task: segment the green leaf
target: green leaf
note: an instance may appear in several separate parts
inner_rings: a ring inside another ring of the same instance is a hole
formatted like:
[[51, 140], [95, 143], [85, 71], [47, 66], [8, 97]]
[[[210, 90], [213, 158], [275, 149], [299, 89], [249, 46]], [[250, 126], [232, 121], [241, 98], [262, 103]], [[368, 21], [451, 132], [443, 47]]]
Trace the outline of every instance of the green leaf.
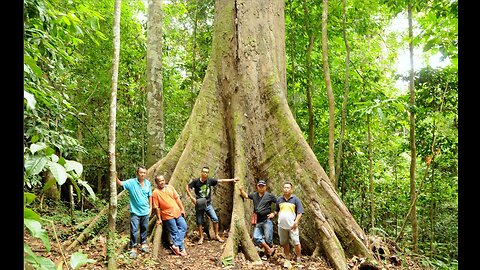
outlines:
[[50, 250], [50, 243], [48, 237], [47, 231], [41, 227], [41, 223], [36, 220], [25, 218], [24, 219], [24, 224], [27, 228], [32, 236], [41, 239], [48, 253]]
[[225, 267], [233, 265], [233, 256], [229, 256], [222, 258], [222, 266]]
[[24, 253], [27, 255], [24, 255], [24, 261], [32, 265], [35, 269], [40, 270], [56, 270], [55, 264], [49, 259], [44, 257], [38, 256], [32, 251], [28, 245], [24, 243]]
[[76, 192], [77, 195], [78, 193], [78, 195], [77, 199], [79, 203], [81, 202], [81, 198], [82, 194], [80, 188], [75, 180], [72, 179], [71, 183], [73, 186]]
[[[24, 63], [27, 64], [37, 77], [41, 77], [42, 75], [42, 71], [36, 64], [35, 60], [29, 56], [28, 55], [24, 55]], [[25, 94], [25, 91], [24, 92]]]
[[90, 196], [93, 200], [96, 200], [96, 197], [94, 192], [90, 185], [89, 186], [88, 182], [81, 180], [76, 181], [81, 185], [86, 188]]
[[95, 261], [96, 260], [90, 259], [88, 259], [87, 255], [84, 254], [80, 252], [76, 252], [71, 255], [70, 262], [71, 267], [75, 270], [88, 263], [94, 263]]
[[27, 179], [30, 176], [35, 175], [43, 171], [48, 161], [47, 157], [41, 156], [28, 156], [26, 160], [25, 161], [24, 166], [26, 171], [26, 175]]
[[64, 167], [61, 165], [57, 163], [53, 162], [48, 162], [49, 169], [59, 185], [63, 185], [66, 181], [67, 177], [67, 174]]
[[82, 175], [83, 171], [83, 165], [80, 163], [76, 161], [65, 160], [65, 168], [67, 172], [71, 171], [73, 170], [76, 174], [77, 177], [79, 177]]
[[381, 123], [386, 123], [386, 119], [382, 109], [381, 108], [377, 108], [377, 112], [379, 119], [383, 122]]
[[60, 159], [57, 155], [52, 153], [52, 154], [49, 155], [51, 159], [54, 163], [58, 163]]
[[35, 212], [29, 208], [24, 208], [24, 219], [28, 219], [35, 220], [39, 222], [41, 219], [39, 215]]
[[44, 149], [48, 147], [47, 146], [44, 142], [40, 142], [37, 144], [38, 143], [31, 144], [29, 150], [30, 148], [31, 153], [34, 154], [39, 151]]
[[32, 193], [26, 192], [24, 192], [24, 203], [25, 205], [29, 205], [32, 201], [33, 202], [36, 197], [36, 195]]
[[36, 101], [35, 97], [31, 94], [24, 90], [24, 99], [26, 99], [27, 103], [27, 109], [33, 110], [35, 109]]

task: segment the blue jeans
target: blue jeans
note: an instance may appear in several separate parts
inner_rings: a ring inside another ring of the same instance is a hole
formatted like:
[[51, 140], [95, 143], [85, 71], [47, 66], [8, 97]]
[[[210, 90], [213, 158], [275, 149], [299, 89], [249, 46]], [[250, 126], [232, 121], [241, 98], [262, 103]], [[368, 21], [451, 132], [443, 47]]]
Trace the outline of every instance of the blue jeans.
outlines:
[[179, 247], [180, 250], [184, 250], [184, 240], [185, 234], [187, 230], [187, 224], [183, 216], [184, 215], [182, 215], [177, 218], [173, 218], [168, 220], [164, 220], [163, 223], [168, 226], [167, 227], [174, 245], [178, 247]]
[[134, 248], [137, 244], [138, 234], [139, 228], [140, 230], [140, 243], [142, 244], [146, 244], [147, 242], [147, 231], [149, 219], [149, 215], [142, 216], [138, 216], [132, 213], [130, 213], [130, 247]]
[[202, 225], [204, 222], [204, 214], [206, 213], [210, 218], [212, 222], [219, 222], [218, 218], [214, 209], [212, 205], [210, 204], [208, 204], [205, 210], [197, 210], [196, 213], [196, 224], [198, 225]]
[[266, 242], [271, 248], [273, 244], [273, 223], [268, 217], [265, 221], [261, 222], [259, 222], [255, 225], [253, 233], [253, 240], [256, 245], [261, 245], [261, 243]]

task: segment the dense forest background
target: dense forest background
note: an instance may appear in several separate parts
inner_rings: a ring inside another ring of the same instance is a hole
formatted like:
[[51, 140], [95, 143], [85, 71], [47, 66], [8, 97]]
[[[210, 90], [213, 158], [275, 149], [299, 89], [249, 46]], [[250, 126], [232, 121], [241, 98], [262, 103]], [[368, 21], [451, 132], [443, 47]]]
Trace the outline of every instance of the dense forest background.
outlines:
[[[353, 0], [328, 2], [328, 55], [331, 84], [334, 98], [334, 142], [337, 165], [335, 178], [338, 193], [360, 226], [368, 233], [393, 240], [404, 253], [416, 257], [425, 264], [440, 269], [456, 269], [458, 253], [458, 2], [446, 0], [426, 1]], [[24, 163], [25, 225], [30, 233], [35, 232], [44, 237], [36, 222], [48, 226], [41, 209], [49, 205], [70, 205], [70, 187], [76, 195], [70, 216], [62, 216], [62, 222], [76, 222], [108, 205], [108, 141], [113, 39], [113, 1], [83, 0], [24, 0]], [[170, 0], [162, 3], [162, 73], [164, 144], [163, 154], [169, 152], [189, 117], [204, 77], [210, 53], [214, 1], [184, 1]], [[285, 4], [287, 73], [287, 93], [290, 109], [321, 165], [329, 169], [329, 108], [327, 87], [322, 58], [321, 30], [322, 2], [287, 0]], [[120, 60], [117, 99], [116, 153], [118, 174], [121, 179], [133, 177], [138, 164], [147, 164], [148, 135], [147, 68], [147, 2], [131, 0], [122, 2]], [[410, 116], [413, 112], [415, 116], [414, 128], [415, 156], [411, 155]], [[407, 8], [412, 5], [412, 39], [408, 34]], [[412, 158], [416, 160], [414, 170], [415, 180], [413, 201], [412, 196], [411, 170]], [[410, 218], [413, 203], [418, 231], [413, 232]], [[410, 66], [409, 44], [413, 44], [413, 71]], [[412, 105], [412, 88], [415, 97]]]

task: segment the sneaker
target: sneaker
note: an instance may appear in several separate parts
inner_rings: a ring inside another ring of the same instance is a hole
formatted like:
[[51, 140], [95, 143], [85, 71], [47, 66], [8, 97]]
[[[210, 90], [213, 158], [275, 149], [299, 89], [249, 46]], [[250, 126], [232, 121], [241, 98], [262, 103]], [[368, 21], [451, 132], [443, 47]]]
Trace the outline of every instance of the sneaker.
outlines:
[[135, 258], [137, 257], [137, 254], [135, 250], [130, 250], [129, 254], [130, 258], [134, 259]]
[[146, 253], [150, 253], [150, 249], [149, 249], [148, 245], [144, 244], [140, 249], [141, 251]]
[[179, 254], [181, 256], [187, 256], [187, 253], [185, 249], [184, 249], [180, 251]]
[[297, 263], [301, 263], [302, 261], [301, 257], [297, 257], [296, 260]]
[[198, 244], [199, 245], [203, 244], [203, 239], [204, 241], [203, 237], [199, 239]]

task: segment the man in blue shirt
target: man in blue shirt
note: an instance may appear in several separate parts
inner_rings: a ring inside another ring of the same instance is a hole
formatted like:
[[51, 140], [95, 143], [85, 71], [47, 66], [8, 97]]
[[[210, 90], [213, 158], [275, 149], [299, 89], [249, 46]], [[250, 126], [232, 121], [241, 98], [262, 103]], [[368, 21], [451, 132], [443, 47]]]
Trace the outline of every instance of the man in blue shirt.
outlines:
[[138, 232], [140, 229], [140, 240], [141, 246], [140, 250], [147, 253], [150, 252], [147, 243], [147, 230], [152, 207], [152, 194], [151, 183], [146, 179], [147, 169], [143, 166], [138, 166], [136, 173], [137, 177], [122, 181], [117, 177], [116, 181], [118, 185], [129, 191], [130, 221], [130, 246], [131, 248], [130, 255], [133, 259], [137, 257], [136, 249], [138, 236]]

